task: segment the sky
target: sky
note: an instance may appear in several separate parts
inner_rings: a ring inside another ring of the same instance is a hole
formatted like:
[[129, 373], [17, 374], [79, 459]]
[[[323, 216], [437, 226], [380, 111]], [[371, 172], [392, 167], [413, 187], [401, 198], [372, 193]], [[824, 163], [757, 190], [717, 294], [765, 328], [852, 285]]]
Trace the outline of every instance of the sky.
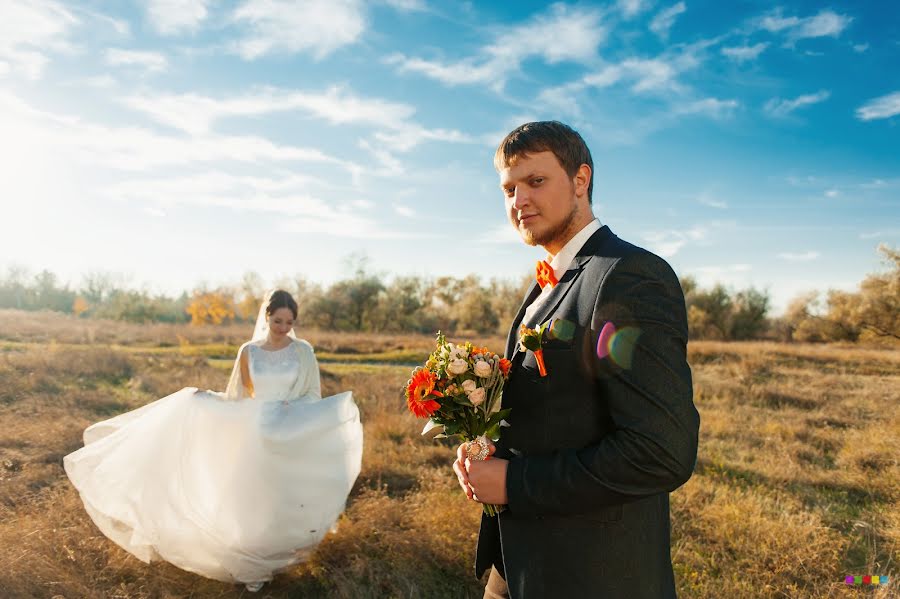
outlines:
[[296, 275], [325, 284], [346, 277], [349, 256], [365, 256], [371, 268], [388, 279], [398, 275], [521, 278], [544, 253], [521, 242], [507, 219], [492, 159], [497, 143], [514, 127], [532, 120], [562, 120], [582, 133], [594, 159], [594, 213], [618, 235], [666, 258], [679, 275], [693, 275], [701, 284], [768, 289], [776, 312], [805, 290], [853, 289], [867, 274], [882, 268], [877, 244], [900, 245], [900, 6], [893, 1], [813, 2], [618, 0], [596, 3], [307, 0], [183, 0], [107, 1], [0, 0], [0, 268], [48, 269], [77, 288], [86, 272], [116, 273], [131, 286], [171, 295], [203, 285], [235, 284], [249, 270], [269, 281]]

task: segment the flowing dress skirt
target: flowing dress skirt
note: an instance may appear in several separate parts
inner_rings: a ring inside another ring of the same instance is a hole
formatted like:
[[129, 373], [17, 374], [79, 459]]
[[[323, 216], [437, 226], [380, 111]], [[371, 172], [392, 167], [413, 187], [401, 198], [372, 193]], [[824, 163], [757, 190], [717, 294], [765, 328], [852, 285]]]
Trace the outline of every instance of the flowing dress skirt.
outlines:
[[143, 561], [162, 560], [207, 577], [228, 582], [252, 582], [270, 580], [274, 572], [300, 561], [336, 523], [361, 467], [362, 433], [358, 410], [350, 391], [318, 400], [267, 401], [258, 399], [225, 401], [219, 393], [186, 388], [160, 400], [89, 427], [84, 434], [85, 447], [63, 458], [66, 472], [80, 494], [88, 514], [106, 536]]

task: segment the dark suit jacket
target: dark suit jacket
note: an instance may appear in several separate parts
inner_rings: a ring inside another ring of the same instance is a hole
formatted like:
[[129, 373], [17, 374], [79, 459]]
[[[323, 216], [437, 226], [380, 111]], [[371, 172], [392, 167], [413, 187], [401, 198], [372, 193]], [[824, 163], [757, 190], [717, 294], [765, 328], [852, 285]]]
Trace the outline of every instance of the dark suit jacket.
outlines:
[[[676, 275], [663, 259], [624, 241], [604, 226], [591, 236], [532, 321], [537, 324], [559, 317], [576, 324], [573, 340], [545, 339], [544, 354], [548, 375], [540, 378], [533, 353], [518, 348], [518, 331], [525, 309], [541, 291], [536, 284], [531, 287], [511, 328], [506, 353], [513, 363], [503, 396], [503, 408], [512, 408], [508, 428], [503, 428], [496, 455], [510, 460], [507, 475], [508, 508], [496, 518], [482, 517], [476, 560], [477, 577], [494, 564], [506, 578], [512, 599], [533, 599], [547, 597], [638, 598], [656, 599], [676, 596], [671, 562], [668, 494], [691, 478], [696, 458], [700, 417], [693, 404], [691, 373], [685, 356], [688, 331], [683, 293]], [[598, 351], [598, 342], [605, 324], [611, 322], [618, 333]]]

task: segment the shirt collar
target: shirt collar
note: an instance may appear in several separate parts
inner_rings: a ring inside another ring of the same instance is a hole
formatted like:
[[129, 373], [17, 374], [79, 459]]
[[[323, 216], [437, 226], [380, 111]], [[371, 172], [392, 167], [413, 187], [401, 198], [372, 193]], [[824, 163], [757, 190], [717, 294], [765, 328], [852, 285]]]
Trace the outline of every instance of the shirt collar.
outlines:
[[586, 225], [574, 236], [567, 243], [551, 260], [548, 254], [548, 260], [550, 265], [553, 269], [557, 279], [561, 279], [563, 275], [568, 269], [572, 261], [593, 233], [602, 228], [599, 219], [595, 218]]

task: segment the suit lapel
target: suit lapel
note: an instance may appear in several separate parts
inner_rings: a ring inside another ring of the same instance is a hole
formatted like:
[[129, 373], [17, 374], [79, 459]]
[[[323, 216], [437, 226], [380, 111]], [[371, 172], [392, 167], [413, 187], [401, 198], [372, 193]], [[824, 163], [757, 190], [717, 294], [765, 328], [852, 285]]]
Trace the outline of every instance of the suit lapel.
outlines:
[[[575, 281], [581, 273], [584, 265], [590, 260], [591, 256], [576, 256], [571, 265], [543, 303], [537, 310], [533, 316], [531, 322], [535, 326], [545, 321], [554, 312], [566, 295], [571, 289]], [[520, 349], [517, 342], [513, 350], [513, 357]]]
[[[557, 308], [571, 288], [585, 266], [597, 252], [602, 245], [613, 235], [608, 226], [603, 226], [588, 238], [573, 260], [569, 268], [543, 304], [534, 315], [532, 322], [536, 324], [543, 323]], [[520, 350], [518, 342], [518, 332], [526, 309], [540, 293], [540, 288], [535, 281], [529, 290], [513, 322], [507, 340], [506, 355], [511, 361]]]

